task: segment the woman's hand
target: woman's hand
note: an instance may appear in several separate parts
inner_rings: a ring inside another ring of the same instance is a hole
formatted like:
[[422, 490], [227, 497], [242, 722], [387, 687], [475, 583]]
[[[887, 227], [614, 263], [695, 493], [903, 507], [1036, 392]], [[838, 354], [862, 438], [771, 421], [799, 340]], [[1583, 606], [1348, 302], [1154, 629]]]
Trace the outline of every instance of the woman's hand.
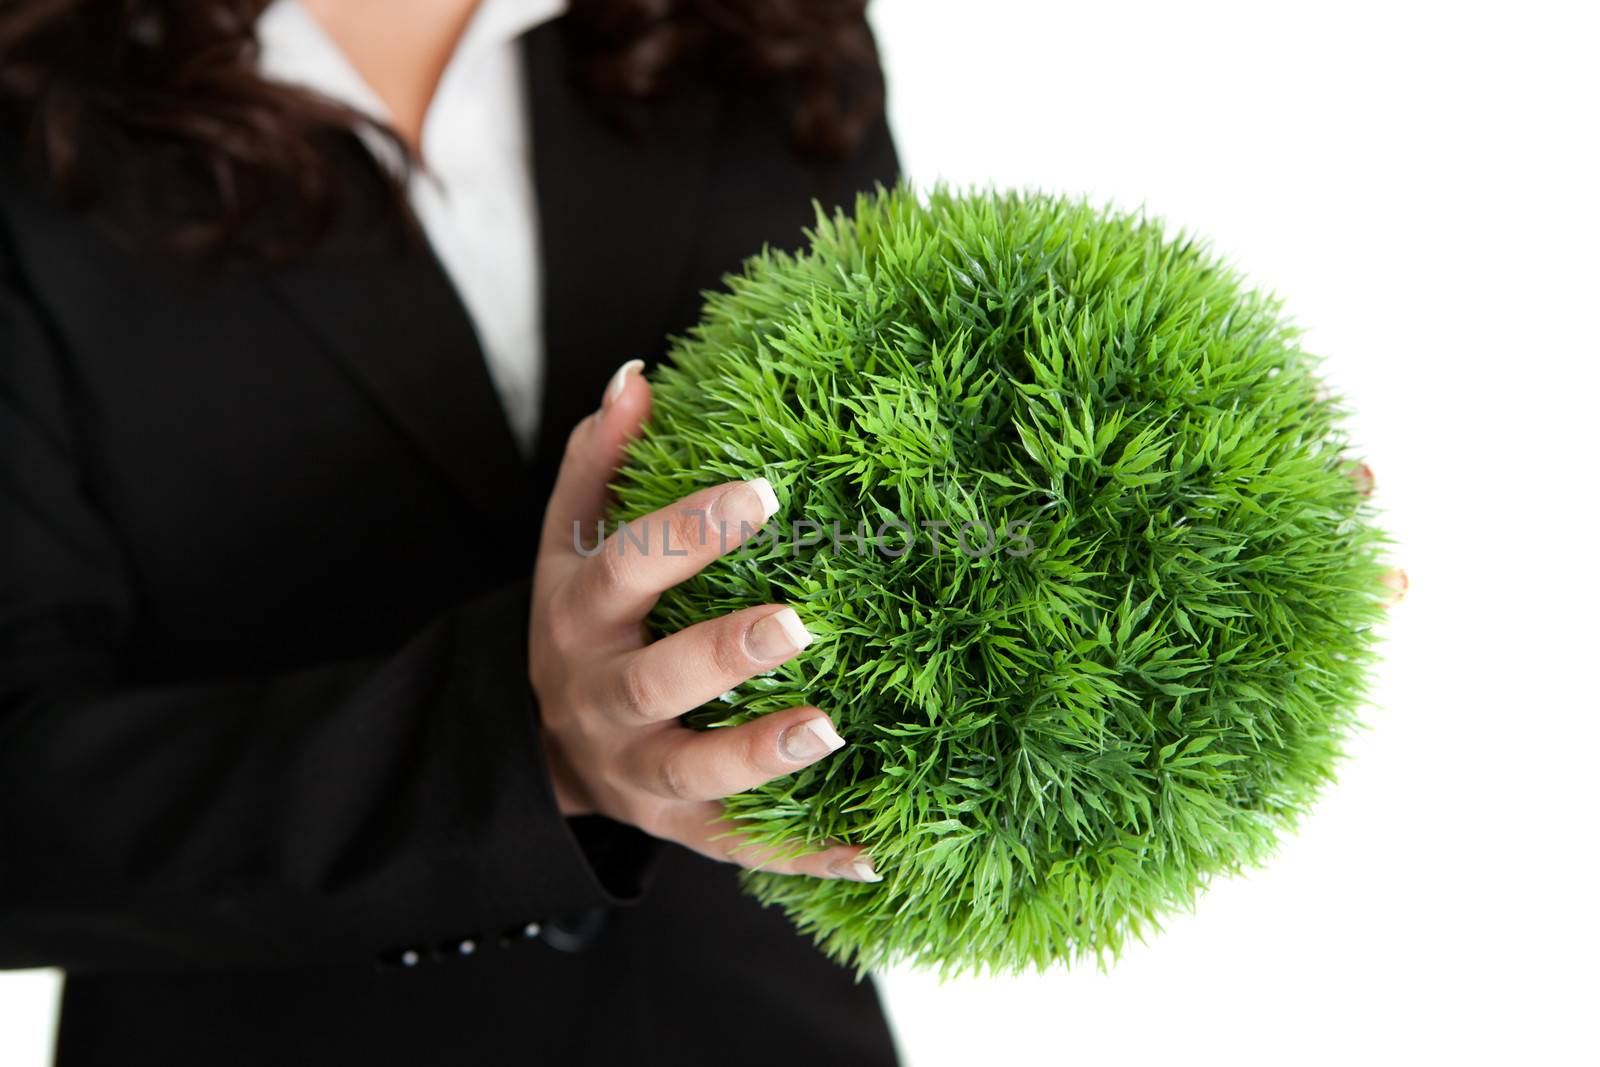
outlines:
[[742, 725], [703, 732], [686, 728], [677, 717], [798, 654], [812, 639], [794, 610], [773, 604], [743, 610], [650, 642], [643, 621], [661, 593], [694, 574], [762, 526], [778, 506], [766, 480], [722, 484], [696, 493], [634, 525], [646, 535], [646, 547], [615, 534], [595, 553], [595, 532], [622, 449], [649, 414], [650, 391], [632, 360], [613, 376], [600, 408], [577, 426], [569, 440], [545, 519], [534, 583], [529, 637], [531, 680], [541, 706], [542, 736], [560, 808], [566, 814], [601, 813], [716, 859], [778, 872], [869, 881], [880, 880], [860, 848], [845, 845], [787, 858], [730, 833], [718, 799], [788, 774], [827, 756], [844, 744], [823, 712], [813, 707], [790, 708]]

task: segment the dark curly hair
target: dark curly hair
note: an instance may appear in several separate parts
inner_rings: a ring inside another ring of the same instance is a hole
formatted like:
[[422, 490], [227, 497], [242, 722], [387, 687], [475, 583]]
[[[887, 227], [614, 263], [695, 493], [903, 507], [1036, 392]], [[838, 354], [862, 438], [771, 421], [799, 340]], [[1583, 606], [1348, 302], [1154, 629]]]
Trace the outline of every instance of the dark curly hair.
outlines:
[[[139, 145], [138, 156], [178, 167], [198, 180], [202, 206], [187, 202], [183, 224], [166, 227], [162, 245], [181, 254], [237, 256], [271, 262], [293, 257], [324, 233], [340, 204], [331, 144], [359, 118], [345, 107], [257, 75], [255, 25], [268, 0], [0, 0], [0, 119], [63, 196], [80, 205], [94, 197], [98, 187], [84, 145]], [[865, 14], [866, 0], [572, 0], [567, 23], [577, 58], [572, 74], [596, 106], [621, 125], [639, 127], [651, 104], [691, 70], [760, 83], [781, 103], [796, 150], [822, 161], [847, 156], [882, 111], [884, 83]], [[396, 185], [391, 207], [404, 212], [404, 197]]]

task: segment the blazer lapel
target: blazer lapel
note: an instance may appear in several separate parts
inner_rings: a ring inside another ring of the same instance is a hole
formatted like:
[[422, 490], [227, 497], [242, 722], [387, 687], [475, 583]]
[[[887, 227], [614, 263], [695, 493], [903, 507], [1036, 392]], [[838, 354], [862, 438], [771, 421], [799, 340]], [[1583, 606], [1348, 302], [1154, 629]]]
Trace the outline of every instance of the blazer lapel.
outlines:
[[598, 406], [606, 380], [626, 359], [657, 359], [665, 349], [666, 334], [683, 299], [704, 211], [717, 109], [714, 96], [703, 88], [654, 104], [649, 129], [630, 137], [605, 119], [572, 81], [572, 38], [565, 18], [535, 29], [523, 39], [531, 105], [531, 139], [542, 248], [545, 386], [536, 462], [547, 485], [573, 426]]
[[[507, 423], [470, 318], [443, 269], [425, 242], [395, 239], [391, 225], [374, 251], [369, 240], [356, 255], [343, 252], [352, 226], [341, 226], [341, 233], [324, 253], [269, 274], [270, 284], [328, 352], [412, 442], [421, 455], [477, 507], [497, 520], [528, 511], [528, 473]], [[377, 176], [376, 164], [364, 159], [367, 182]]]
[[[572, 427], [598, 405], [607, 377], [626, 359], [659, 357], [688, 278], [702, 214], [717, 110], [713, 96], [703, 89], [662, 103], [642, 138], [616, 131], [572, 83], [566, 19], [557, 19], [524, 35], [535, 192], [540, 228], [542, 292], [537, 294], [543, 321], [544, 388], [532, 475], [518, 453], [466, 310], [427, 243], [394, 240], [391, 227], [377, 255], [355, 235], [370, 221], [359, 216], [342, 226], [328, 252], [269, 274], [273, 288], [363, 390], [384, 409], [423, 457], [484, 512], [499, 519], [514, 514], [522, 531], [541, 509]], [[352, 136], [353, 201], [381, 197], [378, 166]]]

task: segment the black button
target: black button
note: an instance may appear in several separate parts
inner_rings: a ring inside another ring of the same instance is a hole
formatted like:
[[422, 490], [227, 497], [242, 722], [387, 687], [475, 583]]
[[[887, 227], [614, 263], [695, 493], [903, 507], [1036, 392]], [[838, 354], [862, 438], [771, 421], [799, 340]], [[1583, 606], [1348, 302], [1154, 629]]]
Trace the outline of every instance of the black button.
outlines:
[[542, 940], [553, 949], [568, 953], [582, 951], [592, 943], [604, 928], [608, 912], [606, 908], [591, 909], [576, 916], [551, 919], [543, 924], [541, 932]]
[[390, 969], [414, 969], [421, 965], [424, 959], [423, 953], [418, 948], [409, 947], [395, 949], [381, 954], [378, 959], [379, 968]]
[[435, 961], [442, 962], [471, 956], [476, 953], [481, 943], [480, 934], [470, 933], [436, 944], [432, 952], [432, 957]]
[[499, 939], [501, 947], [509, 947], [516, 944], [537, 940], [542, 932], [542, 924], [536, 921], [529, 921], [527, 923], [509, 928], [502, 932]]

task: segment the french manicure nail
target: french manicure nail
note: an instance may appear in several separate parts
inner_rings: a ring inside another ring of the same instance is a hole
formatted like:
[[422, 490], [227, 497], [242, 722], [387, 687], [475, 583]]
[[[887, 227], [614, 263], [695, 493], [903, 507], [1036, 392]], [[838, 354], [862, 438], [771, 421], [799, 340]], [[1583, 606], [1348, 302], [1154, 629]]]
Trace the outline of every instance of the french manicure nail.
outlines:
[[602, 404], [602, 411], [607, 410], [619, 399], [626, 387], [629, 375], [639, 372], [644, 368], [643, 360], [634, 359], [628, 361], [618, 368], [609, 381], [604, 394]]
[[746, 483], [756, 494], [761, 504], [763, 522], [779, 510], [779, 501], [769, 480], [763, 477], [750, 480]]
[[767, 478], [757, 478], [731, 486], [710, 503], [708, 517], [713, 527], [724, 532], [725, 536], [742, 538], [749, 528], [764, 524], [778, 509], [779, 505], [773, 488]]
[[810, 763], [842, 747], [845, 743], [826, 718], [817, 717], [789, 727], [780, 735], [779, 744], [780, 750], [788, 761], [799, 763]]
[[829, 870], [840, 877], [865, 882], [880, 882], [884, 879], [874, 868], [869, 857], [861, 854], [847, 859], [839, 860], [830, 865]]
[[747, 636], [747, 650], [752, 657], [760, 661], [770, 661], [784, 658], [807, 647], [812, 642], [813, 637], [793, 609], [787, 607], [762, 618], [752, 625]]
[[1409, 587], [1409, 579], [1407, 573], [1402, 569], [1394, 568], [1385, 572], [1381, 580], [1382, 584], [1388, 589], [1389, 593], [1384, 602], [1384, 607], [1391, 607], [1397, 605], [1404, 599]]

